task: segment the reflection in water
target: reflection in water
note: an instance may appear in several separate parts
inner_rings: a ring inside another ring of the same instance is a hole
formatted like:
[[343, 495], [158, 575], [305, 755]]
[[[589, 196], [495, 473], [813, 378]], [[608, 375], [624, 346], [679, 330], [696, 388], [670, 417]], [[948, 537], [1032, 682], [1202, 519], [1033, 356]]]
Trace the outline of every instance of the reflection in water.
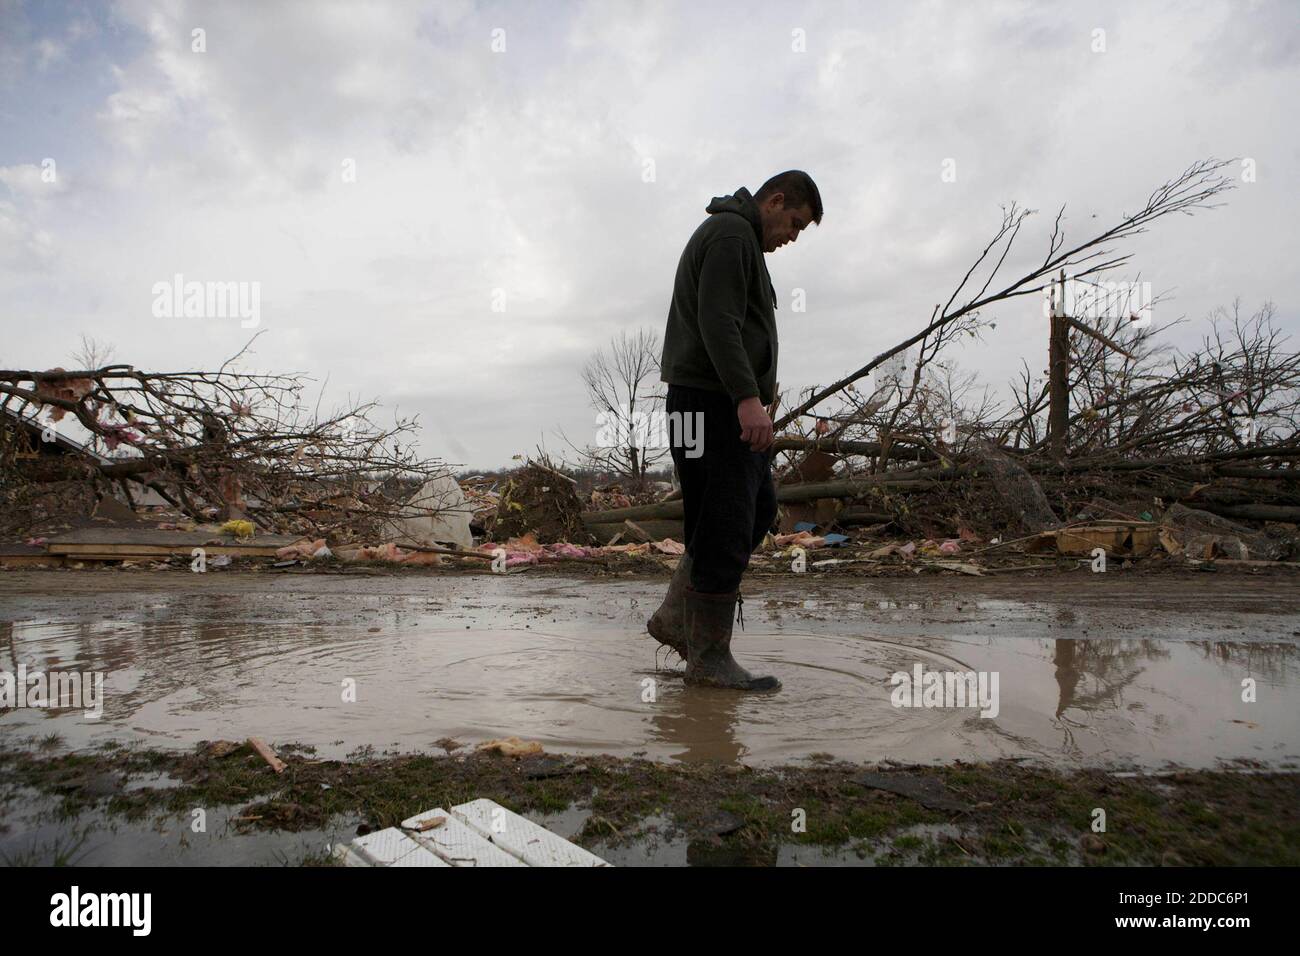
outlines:
[[[1123, 692], [1142, 674], [1146, 662], [1168, 658], [1170, 654], [1167, 645], [1145, 640], [1134, 641], [1112, 640], [1107, 641], [1058, 639], [1055, 643], [1056, 677], [1060, 693], [1055, 716], [1061, 718], [1070, 706], [1090, 712], [1121, 707]], [[1077, 688], [1081, 681], [1087, 685], [1086, 692], [1079, 694]]]
[[1055, 673], [1059, 694], [1055, 714], [1063, 735], [1063, 748], [1071, 753], [1080, 753], [1074, 730], [1090, 725], [1067, 716], [1067, 710], [1074, 709], [1091, 716], [1109, 710], [1119, 711], [1124, 705], [1124, 694], [1144, 671], [1146, 662], [1170, 657], [1167, 646], [1147, 640], [1129, 641], [1105, 641], [1076, 639], [1056, 639], [1054, 654]]
[[655, 738], [676, 750], [670, 756], [684, 762], [716, 761], [727, 763], [737, 762], [747, 755], [747, 750], [737, 737], [738, 711], [742, 695], [738, 693], [714, 689], [694, 688], [687, 690], [683, 687], [682, 692], [670, 695], [663, 707], [654, 709], [651, 718]]
[[1293, 645], [1261, 642], [1242, 643], [1197, 641], [1189, 643], [1201, 650], [1205, 656], [1239, 668], [1249, 676], [1260, 677], [1272, 683], [1283, 684], [1287, 678], [1287, 671], [1296, 660], [1296, 649]]

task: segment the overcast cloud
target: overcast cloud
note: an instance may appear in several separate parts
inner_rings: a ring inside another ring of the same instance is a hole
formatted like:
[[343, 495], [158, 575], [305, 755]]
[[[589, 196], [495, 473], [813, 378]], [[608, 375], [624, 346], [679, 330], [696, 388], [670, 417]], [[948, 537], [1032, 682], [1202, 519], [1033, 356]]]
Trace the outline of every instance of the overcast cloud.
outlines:
[[[1296, 3], [467, 3], [0, 3], [0, 367], [66, 366], [81, 333], [115, 346], [118, 359], [148, 369], [214, 368], [253, 334], [235, 319], [156, 319], [152, 286], [179, 273], [192, 280], [261, 282], [261, 326], [249, 367], [328, 378], [326, 405], [357, 395], [421, 417], [425, 452], [474, 467], [496, 467], [541, 442], [558, 449], [555, 430], [594, 439], [595, 427], [578, 372], [590, 354], [622, 329], [663, 328], [676, 260], [709, 199], [797, 166], [820, 183], [825, 221], [768, 260], [780, 300], [782, 387], [827, 383], [920, 327], [981, 250], [1011, 199], [1041, 211], [1021, 240], [1040, 259], [1053, 211], [1064, 202], [1072, 237], [1139, 205], [1152, 188], [1202, 157], [1253, 159], [1258, 179], [1231, 192], [1223, 209], [1163, 220], [1131, 247], [1141, 277], [1174, 294], [1156, 317], [1194, 320], [1175, 336], [1197, 336], [1203, 315], [1238, 296], [1252, 309], [1271, 299], [1287, 332], [1296, 332], [1300, 286], [1294, 262], [1300, 135], [1294, 118], [1300, 51]], [[996, 314], [997, 328], [951, 357], [992, 385], [1045, 362], [1046, 333], [1038, 304], [1024, 299]], [[794, 289], [806, 291], [807, 312], [789, 310]], [[956, 160], [956, 182], [940, 180], [946, 158]], [[192, 52], [192, 30], [205, 31], [206, 52]], [[505, 311], [492, 310], [495, 289], [505, 290]], [[41, 177], [44, 160], [55, 160], [56, 180]]]

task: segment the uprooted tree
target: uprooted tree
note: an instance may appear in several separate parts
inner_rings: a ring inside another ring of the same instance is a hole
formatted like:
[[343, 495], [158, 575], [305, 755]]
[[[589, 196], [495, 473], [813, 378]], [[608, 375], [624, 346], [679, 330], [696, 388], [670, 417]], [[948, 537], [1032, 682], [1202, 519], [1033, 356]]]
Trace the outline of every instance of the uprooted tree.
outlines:
[[[1002, 223], [947, 300], [916, 333], [829, 387], [811, 391], [777, 423], [803, 433], [792, 448], [848, 446], [866, 454], [863, 470], [881, 496], [891, 483], [906, 482], [956, 498], [949, 514], [968, 514], [992, 496], [1004, 498], [1001, 518], [1018, 518], [1029, 531], [1052, 522], [1046, 503], [1063, 517], [1088, 498], [1195, 499], [1199, 506], [1238, 518], [1300, 518], [1294, 483], [1300, 389], [1300, 358], [1274, 326], [1271, 304], [1245, 318], [1238, 304], [1211, 317], [1211, 330], [1199, 349], [1187, 354], [1156, 344], [1160, 330], [1128, 307], [1104, 309], [1101, 321], [1086, 323], [1064, 312], [1065, 282], [1084, 289], [1101, 289], [1097, 278], [1129, 262], [1113, 245], [1141, 233], [1162, 216], [1211, 208], [1232, 185], [1227, 162], [1199, 161], [1151, 193], [1140, 209], [1085, 240], [1068, 244], [1062, 227], [1064, 206], [1057, 214], [1043, 259], [1013, 282], [998, 278], [1030, 211], [1013, 206], [1004, 211]], [[947, 345], [992, 326], [981, 317], [993, 307], [1029, 294], [1049, 301], [1053, 340], [1048, 370], [1039, 378], [1028, 365], [1013, 390], [1013, 408], [1006, 413], [940, 355]], [[888, 376], [864, 393], [856, 384], [900, 354], [912, 358], [910, 375]], [[837, 406], [809, 422], [811, 410], [834, 397]], [[972, 485], [982, 480], [985, 489], [972, 496]]]
[[[122, 488], [130, 501], [130, 486], [147, 487], [194, 520], [248, 515], [266, 529], [318, 534], [341, 533], [348, 537], [381, 537], [394, 522], [411, 517], [410, 497], [430, 479], [447, 475], [447, 467], [414, 451], [415, 419], [396, 419], [390, 428], [374, 424], [375, 403], [357, 403], [324, 416], [304, 403], [305, 380], [298, 376], [248, 373], [231, 369], [236, 356], [214, 371], [146, 372], [121, 364], [78, 370], [0, 370], [0, 482], [11, 501], [35, 484], [73, 479]], [[61, 455], [39, 455], [41, 442], [60, 444]], [[422, 501], [423, 510], [434, 514], [439, 506]]]

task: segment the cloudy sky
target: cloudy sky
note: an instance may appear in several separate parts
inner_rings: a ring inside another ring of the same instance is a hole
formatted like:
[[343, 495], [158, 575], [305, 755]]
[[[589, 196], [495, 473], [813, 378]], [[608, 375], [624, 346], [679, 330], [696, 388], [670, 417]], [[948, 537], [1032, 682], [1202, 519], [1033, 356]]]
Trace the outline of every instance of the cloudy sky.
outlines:
[[[1294, 2], [623, 3], [35, 2], [0, 2], [0, 367], [66, 367], [82, 333], [115, 346], [117, 360], [152, 369], [214, 368], [253, 334], [236, 318], [156, 317], [153, 286], [180, 273], [188, 280], [260, 283], [260, 330], [246, 368], [301, 372], [326, 386], [326, 404], [360, 396], [421, 417], [425, 452], [472, 467], [493, 467], [542, 443], [558, 451], [557, 428], [582, 441], [596, 436], [578, 372], [589, 355], [622, 329], [662, 332], [676, 260], [709, 199], [797, 166], [819, 181], [825, 221], [768, 260], [783, 307], [802, 288], [807, 311], [781, 310], [781, 384], [788, 389], [830, 381], [921, 327], [984, 245], [1011, 199], [1041, 211], [1020, 239], [1040, 260], [1052, 211], [1066, 202], [1069, 237], [1115, 219], [1197, 158], [1250, 158], [1257, 173], [1213, 212], [1164, 220], [1128, 248], [1142, 277], [1172, 296], [1155, 317], [1192, 320], [1173, 336], [1195, 337], [1207, 312], [1240, 296], [1250, 309], [1271, 299], [1287, 332], [1300, 331], [1300, 279], [1295, 261], [1300, 135], [1293, 113], [1300, 77], [1300, 22]], [[1046, 332], [1038, 304], [1021, 300], [996, 314], [997, 328], [951, 357], [992, 385], [1045, 360]]]

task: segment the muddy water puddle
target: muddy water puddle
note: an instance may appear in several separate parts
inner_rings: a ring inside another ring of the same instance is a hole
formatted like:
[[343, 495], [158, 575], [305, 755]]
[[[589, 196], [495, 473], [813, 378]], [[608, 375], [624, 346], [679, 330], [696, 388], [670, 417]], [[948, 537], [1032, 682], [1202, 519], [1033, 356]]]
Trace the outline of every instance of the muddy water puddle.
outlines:
[[[1151, 639], [1096, 626], [1057, 639], [1018, 632], [990, 634], [960, 607], [947, 606], [944, 626], [928, 628], [916, 620], [872, 629], [859, 620], [801, 618], [794, 607], [762, 616], [736, 639], [737, 654], [752, 670], [779, 675], [785, 686], [778, 694], [757, 696], [684, 687], [679, 662], [667, 659], [638, 628], [644, 608], [629, 607], [616, 587], [582, 612], [548, 614], [546, 600], [535, 596], [509, 614], [421, 598], [350, 608], [350, 613], [258, 618], [200, 609], [180, 598], [104, 601], [97, 619], [93, 597], [68, 597], [50, 610], [0, 623], [0, 669], [103, 671], [103, 716], [88, 720], [80, 710], [16, 708], [0, 714], [0, 733], [27, 736], [59, 735], [72, 748], [113, 740], [183, 748], [202, 740], [260, 738], [314, 744], [322, 756], [342, 756], [360, 747], [425, 752], [447, 737], [466, 745], [514, 734], [556, 751], [777, 764], [823, 755], [846, 760], [920, 762], [1019, 757], [1066, 765], [1213, 766], [1225, 760], [1250, 759], [1277, 767], [1300, 759], [1300, 658], [1295, 641], [1216, 640], [1223, 629], [1199, 628], [1195, 614], [1176, 622], [1183, 640]], [[995, 707], [943, 706], [895, 707], [894, 673], [917, 673], [997, 675]], [[1254, 681], [1255, 701], [1243, 701], [1243, 680]], [[66, 614], [77, 601], [92, 603]]]

